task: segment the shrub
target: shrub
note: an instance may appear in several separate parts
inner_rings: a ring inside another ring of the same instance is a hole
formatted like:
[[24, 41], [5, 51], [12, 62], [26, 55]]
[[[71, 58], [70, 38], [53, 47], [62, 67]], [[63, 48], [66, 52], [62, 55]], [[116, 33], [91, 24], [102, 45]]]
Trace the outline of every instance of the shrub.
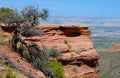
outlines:
[[80, 55], [81, 52], [78, 50], [74, 52], [76, 52], [76, 54]]
[[83, 76], [78, 77], [81, 78], [86, 78], [86, 77], [82, 75]]
[[18, 50], [19, 49], [22, 48], [22, 43], [18, 42], [16, 46]]
[[107, 76], [103, 76], [100, 78], [112, 78], [110, 76], [106, 75]]
[[62, 55], [61, 51], [59, 51], [56, 47], [52, 47], [49, 52], [49, 56], [52, 57], [57, 57]]
[[61, 63], [57, 61], [48, 61], [48, 63], [51, 68], [55, 74], [56, 76], [56, 78], [65, 78], [65, 72], [63, 68]]
[[67, 44], [69, 45], [67, 45], [69, 49], [71, 49], [71, 45]]
[[4, 78], [18, 78], [17, 75], [18, 74], [13, 73], [11, 68], [9, 68], [6, 74], [6, 77]]
[[31, 58], [31, 56], [29, 52], [24, 50], [22, 53], [23, 57], [27, 60], [30, 60]]
[[8, 41], [10, 40], [6, 39], [0, 38], [0, 44], [5, 45], [9, 46], [8, 45]]
[[71, 68], [71, 72], [72, 71], [76, 73], [78, 72], [78, 66], [77, 65], [73, 65]]
[[9, 33], [4, 33], [0, 35], [3, 37], [8, 37]]
[[70, 58], [71, 60], [74, 59], [74, 54], [71, 53]]
[[0, 78], [3, 78], [1, 75]]
[[64, 44], [68, 44], [68, 40], [65, 39], [64, 42]]
[[67, 45], [69, 49], [71, 49], [71, 45], [68, 44], [68, 40], [65, 39], [64, 41], [64, 45], [65, 43]]

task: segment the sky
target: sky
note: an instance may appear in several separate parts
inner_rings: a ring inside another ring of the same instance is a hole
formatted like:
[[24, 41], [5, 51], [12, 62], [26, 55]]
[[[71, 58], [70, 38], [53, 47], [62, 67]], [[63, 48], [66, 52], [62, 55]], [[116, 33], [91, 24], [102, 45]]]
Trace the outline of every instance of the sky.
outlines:
[[33, 6], [39, 7], [40, 9], [45, 8], [49, 10], [49, 15], [52, 16], [71, 16], [86, 17], [120, 17], [120, 0], [0, 0], [0, 7], [7, 7], [19, 10], [19, 11], [23, 9], [26, 6], [32, 5]]

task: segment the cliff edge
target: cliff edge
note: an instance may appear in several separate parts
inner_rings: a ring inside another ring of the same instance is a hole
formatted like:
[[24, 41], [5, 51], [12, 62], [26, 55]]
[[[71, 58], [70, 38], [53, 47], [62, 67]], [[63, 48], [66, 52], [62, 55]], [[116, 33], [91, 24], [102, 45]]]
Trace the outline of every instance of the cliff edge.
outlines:
[[[98, 64], [99, 55], [98, 54], [96, 51], [96, 50], [93, 45], [93, 43], [91, 39], [91, 33], [88, 27], [89, 26], [79, 25], [53, 25], [47, 24], [49, 25], [43, 24], [41, 24], [37, 27], [44, 31], [44, 35], [42, 36], [24, 37], [22, 35], [22, 39], [29, 43], [29, 40], [31, 43], [31, 41], [35, 43], [39, 46], [41, 47], [43, 45], [50, 49], [54, 47], [54, 48], [58, 48], [56, 49], [61, 52], [61, 56], [59, 57], [49, 58], [52, 60], [57, 60], [62, 63], [63, 67], [65, 71], [66, 78], [99, 78], [98, 74], [99, 70], [96, 67]], [[19, 65], [20, 67], [20, 71], [27, 72], [28, 74], [38, 76], [38, 78], [46, 78], [43, 72], [36, 69], [29, 63], [23, 58], [20, 55], [13, 51], [7, 46], [1, 44], [0, 47], [0, 55], [4, 55], [8, 57], [9, 57], [10, 60], [14, 62], [15, 66], [18, 65], [17, 67], [17, 69]], [[1, 33], [2, 34], [3, 34], [2, 30]]]
[[[62, 62], [66, 75], [67, 78], [78, 78], [82, 76], [85, 76], [85, 78], [98, 78], [98, 69], [96, 67], [98, 64], [99, 55], [98, 54], [96, 51], [96, 50], [93, 45], [93, 43], [91, 39], [91, 33], [88, 27], [89, 26], [79, 25], [42, 25], [42, 24], [37, 27], [41, 29], [45, 32], [45, 35], [41, 37], [40, 36], [40, 41], [35, 43], [41, 46], [41, 44], [46, 46], [48, 48], [57, 47], [57, 49], [61, 50], [62, 54], [63, 55], [59, 58], [55, 58], [59, 61]], [[75, 67], [76, 65], [76, 68], [77, 72], [72, 71]]]

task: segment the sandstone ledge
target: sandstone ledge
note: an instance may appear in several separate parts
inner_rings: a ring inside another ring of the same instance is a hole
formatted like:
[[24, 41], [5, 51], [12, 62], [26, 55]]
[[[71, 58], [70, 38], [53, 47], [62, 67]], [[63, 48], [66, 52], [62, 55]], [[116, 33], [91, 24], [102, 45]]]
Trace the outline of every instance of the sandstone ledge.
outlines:
[[[41, 24], [37, 27], [41, 29], [45, 32], [45, 35], [42, 36], [38, 38], [39, 37], [35, 37], [27, 38], [29, 40], [33, 39], [39, 46], [44, 45], [48, 48], [57, 47], [57, 49], [61, 50], [62, 54], [63, 55], [59, 58], [55, 58], [59, 61], [62, 62], [64, 68], [66, 73], [67, 78], [78, 78], [82, 75], [88, 75], [88, 77], [86, 78], [98, 78], [98, 73], [95, 69], [98, 64], [99, 55], [98, 54], [95, 49], [93, 45], [93, 43], [91, 39], [91, 31], [90, 31], [88, 26], [82, 25], [53, 25]], [[73, 65], [77, 65], [80, 67], [78, 68], [80, 72], [78, 73], [74, 73], [68, 68], [72, 66]], [[39, 39], [39, 41], [37, 40], [34, 39]], [[67, 44], [64, 42], [67, 41]]]

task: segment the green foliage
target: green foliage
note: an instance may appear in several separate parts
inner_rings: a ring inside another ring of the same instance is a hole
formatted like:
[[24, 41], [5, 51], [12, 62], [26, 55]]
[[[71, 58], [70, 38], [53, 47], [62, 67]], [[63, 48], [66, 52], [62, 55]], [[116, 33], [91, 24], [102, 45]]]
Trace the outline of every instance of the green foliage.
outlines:
[[64, 41], [64, 45], [65, 43], [67, 45], [69, 49], [71, 49], [71, 45], [68, 44], [68, 40], [65, 39]]
[[25, 19], [29, 22], [34, 26], [37, 26], [39, 23], [39, 18], [43, 19], [43, 21], [44, 19], [45, 21], [48, 16], [48, 10], [47, 9], [43, 9], [40, 13], [39, 10], [39, 9], [33, 6], [29, 6], [25, 7], [22, 11], [22, 15], [23, 13], [24, 19]]
[[3, 41], [3, 45], [7, 45], [8, 46], [9, 39], [4, 39]]
[[16, 49], [21, 49], [22, 47], [22, 43], [20, 42], [18, 42], [16, 46], [18, 48]]
[[[44, 20], [48, 17], [48, 10], [46, 9], [41, 10], [43, 11], [39, 11], [39, 9], [33, 6], [29, 6], [25, 7], [22, 11], [18, 12], [17, 10], [13, 12], [11, 12], [11, 10], [7, 8], [1, 8], [1, 12], [5, 12], [3, 13], [1, 13], [0, 18], [0, 22], [4, 23], [1, 25], [2, 30], [4, 30], [4, 31], [9, 33], [14, 32], [12, 39], [12, 46], [14, 47], [12, 47], [16, 52], [17, 50], [17, 44], [19, 41], [23, 43], [21, 44], [24, 44], [24, 39], [23, 41], [20, 37], [20, 35], [22, 35], [26, 37], [35, 36], [39, 36], [43, 35], [43, 31], [35, 27], [39, 24], [39, 20], [40, 18]], [[10, 12], [6, 12], [6, 11], [10, 10]], [[22, 27], [21, 25], [22, 23]]]
[[67, 44], [69, 45], [67, 45], [69, 49], [71, 49], [71, 45]]
[[72, 71], [76, 73], [78, 72], [78, 66], [77, 65], [73, 65], [71, 68], [71, 72]]
[[57, 47], [53, 47], [50, 49], [49, 56], [52, 57], [57, 57], [62, 55], [61, 51], [58, 50]]
[[3, 78], [1, 75], [0, 78]]
[[86, 77], [82, 75], [83, 76], [78, 77], [81, 78], [86, 78]]
[[0, 14], [2, 14], [6, 12], [9, 13], [14, 12], [14, 10], [9, 8], [2, 7], [1, 9], [0, 7]]
[[110, 78], [112, 77], [105, 75], [107, 76], [100, 77], [103, 78]]
[[76, 52], [76, 54], [80, 55], [81, 51], [78, 50], [74, 52]]
[[31, 56], [29, 52], [24, 50], [22, 53], [22, 54], [25, 59], [30, 60], [31, 58]]
[[9, 39], [10, 38], [7, 38], [9, 34], [7, 33], [2, 33], [4, 34], [0, 34], [0, 44], [4, 45], [8, 45]]
[[74, 57], [74, 54], [71, 53], [70, 58], [71, 59], [75, 58]]
[[64, 44], [68, 44], [68, 40], [65, 39], [64, 42]]
[[55, 74], [56, 76], [56, 78], [67, 78], [65, 76], [65, 72], [63, 68], [61, 63], [57, 61], [48, 61], [48, 63], [51, 68]]
[[9, 33], [4, 33], [0, 35], [3, 37], [8, 37]]
[[0, 38], [0, 44], [4, 45], [8, 45], [8, 41], [10, 40], [6, 39]]
[[6, 74], [6, 77], [4, 78], [18, 78], [17, 75], [18, 74], [13, 73], [11, 68], [9, 68]]

